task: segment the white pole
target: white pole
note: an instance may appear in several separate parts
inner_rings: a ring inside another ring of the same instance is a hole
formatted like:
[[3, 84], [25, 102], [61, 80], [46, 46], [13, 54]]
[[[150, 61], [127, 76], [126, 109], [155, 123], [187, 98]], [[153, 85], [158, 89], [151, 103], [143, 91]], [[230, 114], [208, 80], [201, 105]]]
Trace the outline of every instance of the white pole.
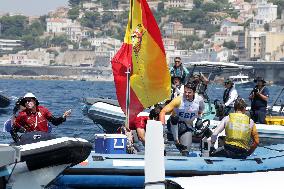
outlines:
[[128, 130], [129, 128], [129, 114], [130, 110], [129, 112], [130, 106], [129, 108], [130, 104], [130, 67], [128, 66], [126, 74], [127, 74], [127, 79], [126, 94], [126, 121], [125, 125]]
[[[165, 189], [165, 187], [164, 183], [159, 183], [165, 181], [165, 172], [164, 149], [163, 128], [161, 121], [149, 120], [148, 119], [146, 127], [147, 129], [145, 141], [145, 185], [146, 183], [145, 189]], [[153, 183], [154, 184], [149, 184], [149, 183]]]

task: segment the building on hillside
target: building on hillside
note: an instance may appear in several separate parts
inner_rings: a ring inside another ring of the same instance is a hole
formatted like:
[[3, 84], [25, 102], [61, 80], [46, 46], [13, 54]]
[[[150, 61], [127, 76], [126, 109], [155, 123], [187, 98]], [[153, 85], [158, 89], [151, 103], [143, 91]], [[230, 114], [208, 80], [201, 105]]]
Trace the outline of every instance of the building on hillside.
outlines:
[[283, 57], [284, 51], [284, 33], [267, 32], [267, 33], [261, 35], [261, 45], [262, 43], [261, 49], [260, 58], [267, 61], [276, 61]]
[[237, 48], [237, 52], [238, 50], [237, 56], [241, 62], [242, 61], [247, 60], [247, 41], [248, 31], [246, 30], [247, 31], [239, 32], [238, 37]]
[[0, 39], [0, 51], [11, 51], [18, 47], [23, 47], [23, 41], [21, 40], [16, 40], [4, 39]]
[[49, 33], [65, 33], [66, 31], [67, 26], [71, 25], [72, 24], [72, 20], [71, 19], [61, 18], [47, 18], [46, 21], [46, 31]]
[[255, 17], [254, 18], [253, 23], [250, 24], [251, 28], [254, 28], [261, 27], [265, 24], [267, 23], [271, 23], [273, 21], [277, 19], [277, 5], [273, 5], [273, 3], [267, 3], [267, 0], [258, 0], [257, 3], [257, 13]]
[[262, 37], [265, 33], [266, 32], [250, 31], [247, 38], [247, 51], [248, 59], [251, 60], [255, 61], [259, 59], [260, 59], [261, 55], [261, 45], [262, 47], [261, 40], [261, 35]]
[[269, 31], [274, 32], [284, 32], [284, 10], [282, 10], [281, 17], [280, 19], [276, 19], [276, 20], [269, 24]]
[[103, 38], [103, 37], [101, 38], [91, 38], [87, 40], [91, 43], [91, 46], [96, 49], [97, 48], [104, 44], [106, 44], [113, 45], [114, 47], [113, 51], [114, 50], [119, 49], [122, 43], [120, 40], [113, 38], [109, 37]]
[[164, 46], [166, 51], [170, 51], [177, 50], [177, 45], [179, 41], [178, 39], [172, 38], [163, 38], [163, 40]]
[[238, 40], [238, 36], [236, 35], [231, 35], [226, 32], [216, 32], [213, 37], [213, 42], [219, 44], [224, 44], [222, 43], [232, 41], [237, 42]]
[[165, 37], [184, 36], [187, 36], [194, 35], [194, 28], [184, 28], [182, 24], [179, 22], [171, 22], [166, 24], [165, 24], [162, 29], [162, 31]]
[[232, 32], [242, 31], [244, 30], [244, 26], [240, 26], [239, 24], [241, 24], [241, 21], [236, 19], [231, 18], [227, 18], [223, 20], [221, 24], [220, 31], [220, 32], [224, 32], [228, 34], [228, 35], [232, 35], [234, 33]]
[[52, 11], [49, 12], [48, 15], [50, 18], [66, 18], [68, 17], [68, 13], [69, 9], [68, 7], [58, 7], [56, 10]]
[[169, 0], [165, 2], [164, 5], [165, 9], [172, 8], [181, 8], [183, 10], [192, 10], [193, 6], [194, 8], [193, 0]]
[[199, 37], [200, 38], [204, 38], [206, 36], [207, 32], [206, 30], [195, 30], [195, 35]]

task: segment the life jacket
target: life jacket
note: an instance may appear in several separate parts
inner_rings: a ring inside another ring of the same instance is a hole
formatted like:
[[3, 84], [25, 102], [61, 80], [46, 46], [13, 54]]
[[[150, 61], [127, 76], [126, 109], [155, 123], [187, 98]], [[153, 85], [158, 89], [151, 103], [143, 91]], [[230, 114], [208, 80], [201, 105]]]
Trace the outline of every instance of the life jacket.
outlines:
[[251, 137], [252, 128], [250, 128], [250, 119], [247, 115], [240, 113], [230, 113], [229, 116], [229, 121], [227, 125], [225, 127], [225, 132], [226, 136], [225, 139], [225, 143], [230, 145], [249, 150], [250, 146], [249, 144]]
[[225, 89], [223, 96], [223, 103], [226, 103], [229, 99], [231, 89], [232, 91], [233, 86], [227, 89]]
[[179, 107], [174, 109], [175, 114], [179, 117], [179, 121], [185, 122], [187, 125], [188, 126], [193, 126], [193, 123], [194, 119], [198, 117], [198, 113], [200, 109], [199, 102], [204, 99], [198, 95], [196, 93], [193, 101], [189, 101], [187, 100], [183, 97], [181, 97], [181, 103]]

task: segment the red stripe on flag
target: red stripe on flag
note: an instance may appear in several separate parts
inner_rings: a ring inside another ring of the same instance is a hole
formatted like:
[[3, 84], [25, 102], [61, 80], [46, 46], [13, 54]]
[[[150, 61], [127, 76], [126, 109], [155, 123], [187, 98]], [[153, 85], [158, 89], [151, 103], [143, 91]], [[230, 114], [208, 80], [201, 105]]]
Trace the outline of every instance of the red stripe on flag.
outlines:
[[150, 35], [151, 35], [154, 40], [158, 45], [164, 54], [165, 54], [165, 52], [163, 42], [161, 36], [160, 30], [154, 17], [152, 13], [146, 0], [137, 0], [141, 5], [142, 13], [143, 25], [147, 30]]
[[[120, 49], [117, 53], [113, 58], [111, 62], [112, 64], [113, 75], [116, 88], [117, 99], [121, 108], [122, 108], [123, 112], [126, 113], [126, 93], [127, 77], [127, 73], [126, 75], [128, 65], [132, 66], [132, 45], [124, 43]], [[129, 113], [130, 121], [132, 121], [144, 108], [142, 104], [140, 102], [133, 90], [130, 87], [130, 109]]]

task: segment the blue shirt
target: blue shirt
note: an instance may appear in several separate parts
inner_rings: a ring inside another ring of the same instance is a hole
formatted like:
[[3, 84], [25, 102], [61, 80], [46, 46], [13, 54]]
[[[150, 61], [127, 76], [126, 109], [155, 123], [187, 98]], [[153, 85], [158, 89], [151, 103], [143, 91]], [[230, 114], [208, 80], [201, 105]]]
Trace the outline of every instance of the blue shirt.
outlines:
[[[265, 110], [267, 106], [267, 101], [266, 101], [262, 99], [258, 96], [256, 94], [252, 100], [251, 105], [251, 109], [254, 110], [259, 110], [261, 109]], [[269, 91], [267, 87], [265, 85], [263, 89], [261, 92], [262, 95], [269, 97]]]

